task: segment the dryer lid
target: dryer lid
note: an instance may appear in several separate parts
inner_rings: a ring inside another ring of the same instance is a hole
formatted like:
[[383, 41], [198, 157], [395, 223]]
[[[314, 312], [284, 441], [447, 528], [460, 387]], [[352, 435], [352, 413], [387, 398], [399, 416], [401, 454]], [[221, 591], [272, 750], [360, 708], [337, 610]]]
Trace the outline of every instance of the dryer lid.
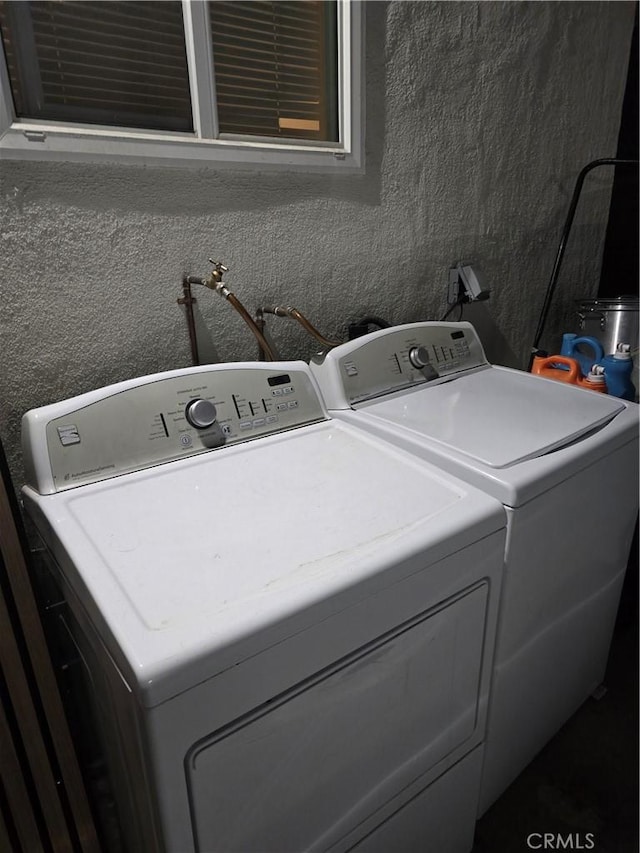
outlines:
[[394, 427], [400, 426], [414, 433], [434, 441], [490, 468], [504, 469], [567, 445], [612, 420], [626, 406], [618, 399], [506, 368], [488, 367], [468, 374], [460, 375], [448, 382], [424, 386], [364, 404], [358, 409]]
[[313, 617], [314, 608], [342, 609], [350, 599], [364, 597], [416, 570], [410, 561], [419, 553], [422, 566], [430, 565], [505, 526], [504, 512], [498, 502], [415, 457], [343, 424], [329, 421], [47, 496], [24, 489], [25, 502], [63, 570], [67, 581], [98, 626], [107, 649], [134, 685], [137, 681], [145, 704], [154, 705], [227, 668], [297, 631]]

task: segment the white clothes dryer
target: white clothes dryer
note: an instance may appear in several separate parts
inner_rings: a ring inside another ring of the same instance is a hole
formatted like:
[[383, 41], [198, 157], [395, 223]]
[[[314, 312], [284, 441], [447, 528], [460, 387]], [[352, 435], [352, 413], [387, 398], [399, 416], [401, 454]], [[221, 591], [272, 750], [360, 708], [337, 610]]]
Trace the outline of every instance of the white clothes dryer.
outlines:
[[47, 547], [69, 606], [63, 620], [86, 666], [99, 716], [126, 845], [132, 850], [287, 853], [306, 851], [437, 851], [441, 853], [469, 853], [473, 840], [506, 530], [505, 512], [499, 502], [406, 452], [328, 417], [307, 364], [293, 363], [206, 366], [163, 373], [118, 384], [27, 413], [22, 421], [27, 481], [22, 498]]
[[504, 503], [508, 517], [507, 546], [479, 813], [483, 813], [602, 681], [638, 508], [638, 406], [632, 403], [488, 363], [473, 327], [467, 323], [423, 322], [386, 329], [349, 342], [318, 356], [312, 368], [331, 414], [439, 466]]

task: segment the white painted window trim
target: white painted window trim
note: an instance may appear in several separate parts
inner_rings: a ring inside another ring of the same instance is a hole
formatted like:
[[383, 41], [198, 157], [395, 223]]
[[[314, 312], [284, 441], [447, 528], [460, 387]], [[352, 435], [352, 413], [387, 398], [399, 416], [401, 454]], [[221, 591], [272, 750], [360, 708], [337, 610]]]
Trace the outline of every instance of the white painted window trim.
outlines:
[[363, 68], [364, 64], [364, 13], [362, 0], [338, 0], [338, 105], [341, 143], [320, 145], [308, 142], [284, 142], [279, 140], [206, 138], [218, 134], [214, 103], [213, 62], [211, 48], [203, 34], [208, 32], [208, 15], [204, 0], [183, 0], [187, 54], [194, 111], [194, 133], [153, 131], [48, 121], [18, 120], [14, 114], [9, 77], [3, 47], [0, 39], [0, 159], [107, 162], [204, 168], [257, 169], [300, 169], [304, 171], [363, 172], [364, 138]]

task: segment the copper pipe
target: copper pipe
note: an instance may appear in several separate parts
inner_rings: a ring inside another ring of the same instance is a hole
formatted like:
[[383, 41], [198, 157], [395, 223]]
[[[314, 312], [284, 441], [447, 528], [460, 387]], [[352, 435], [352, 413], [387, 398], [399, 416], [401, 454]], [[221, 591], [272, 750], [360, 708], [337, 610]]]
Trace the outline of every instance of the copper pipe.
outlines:
[[301, 324], [305, 330], [324, 346], [330, 348], [340, 345], [343, 342], [328, 339], [323, 336], [310, 322], [301, 312], [294, 308], [290, 308], [290, 316]]
[[270, 313], [282, 317], [287, 317], [295, 320], [313, 337], [323, 346], [327, 348], [332, 348], [341, 344], [342, 341], [331, 340], [323, 336], [319, 331], [298, 309], [291, 307], [276, 306], [274, 307], [263, 307], [258, 309], [258, 313]]
[[255, 336], [259, 346], [263, 352], [267, 361], [276, 361], [275, 357], [268, 342], [246, 309], [235, 295], [225, 289], [226, 292], [221, 292], [240, 315]]
[[182, 283], [184, 297], [176, 299], [178, 304], [185, 305], [192, 360], [192, 364], [196, 366], [200, 364], [193, 308], [193, 304], [197, 301], [192, 295], [190, 277], [184, 277]]
[[215, 266], [208, 278], [191, 276], [186, 279], [189, 284], [199, 284], [213, 290], [230, 302], [232, 306], [240, 315], [256, 338], [261, 352], [267, 361], [275, 361], [276, 359], [272, 350], [261, 330], [240, 301], [226, 286], [222, 280], [223, 275], [229, 269], [221, 263], [208, 259]]

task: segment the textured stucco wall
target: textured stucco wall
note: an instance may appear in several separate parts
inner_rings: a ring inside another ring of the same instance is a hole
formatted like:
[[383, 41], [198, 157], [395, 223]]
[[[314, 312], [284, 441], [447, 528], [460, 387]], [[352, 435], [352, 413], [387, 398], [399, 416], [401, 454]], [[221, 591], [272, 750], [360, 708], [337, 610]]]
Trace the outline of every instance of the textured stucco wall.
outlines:
[[[0, 433], [18, 486], [20, 481], [19, 422], [24, 410], [136, 375], [187, 365], [190, 361], [185, 316], [176, 303], [183, 273], [206, 273], [210, 255], [231, 267], [226, 281], [249, 308], [275, 301], [296, 305], [329, 336], [344, 333], [347, 322], [372, 311], [395, 323], [437, 318], [444, 312], [447, 268], [460, 259], [479, 264], [493, 289], [491, 301], [466, 314], [481, 327], [490, 357], [516, 365], [525, 364], [577, 171], [591, 159], [615, 154], [634, 12], [632, 2], [367, 2], [366, 7], [366, 176], [337, 176], [8, 161], [0, 162], [0, 256], [2, 260], [2, 352]], [[611, 178], [600, 170], [589, 178], [576, 220], [554, 308], [556, 332], [571, 323], [571, 298], [596, 293]], [[252, 337], [228, 305], [212, 292], [197, 292], [202, 347], [211, 360], [251, 360], [257, 355]], [[307, 357], [315, 347], [299, 328], [284, 320], [271, 320], [270, 329], [283, 357]]]

